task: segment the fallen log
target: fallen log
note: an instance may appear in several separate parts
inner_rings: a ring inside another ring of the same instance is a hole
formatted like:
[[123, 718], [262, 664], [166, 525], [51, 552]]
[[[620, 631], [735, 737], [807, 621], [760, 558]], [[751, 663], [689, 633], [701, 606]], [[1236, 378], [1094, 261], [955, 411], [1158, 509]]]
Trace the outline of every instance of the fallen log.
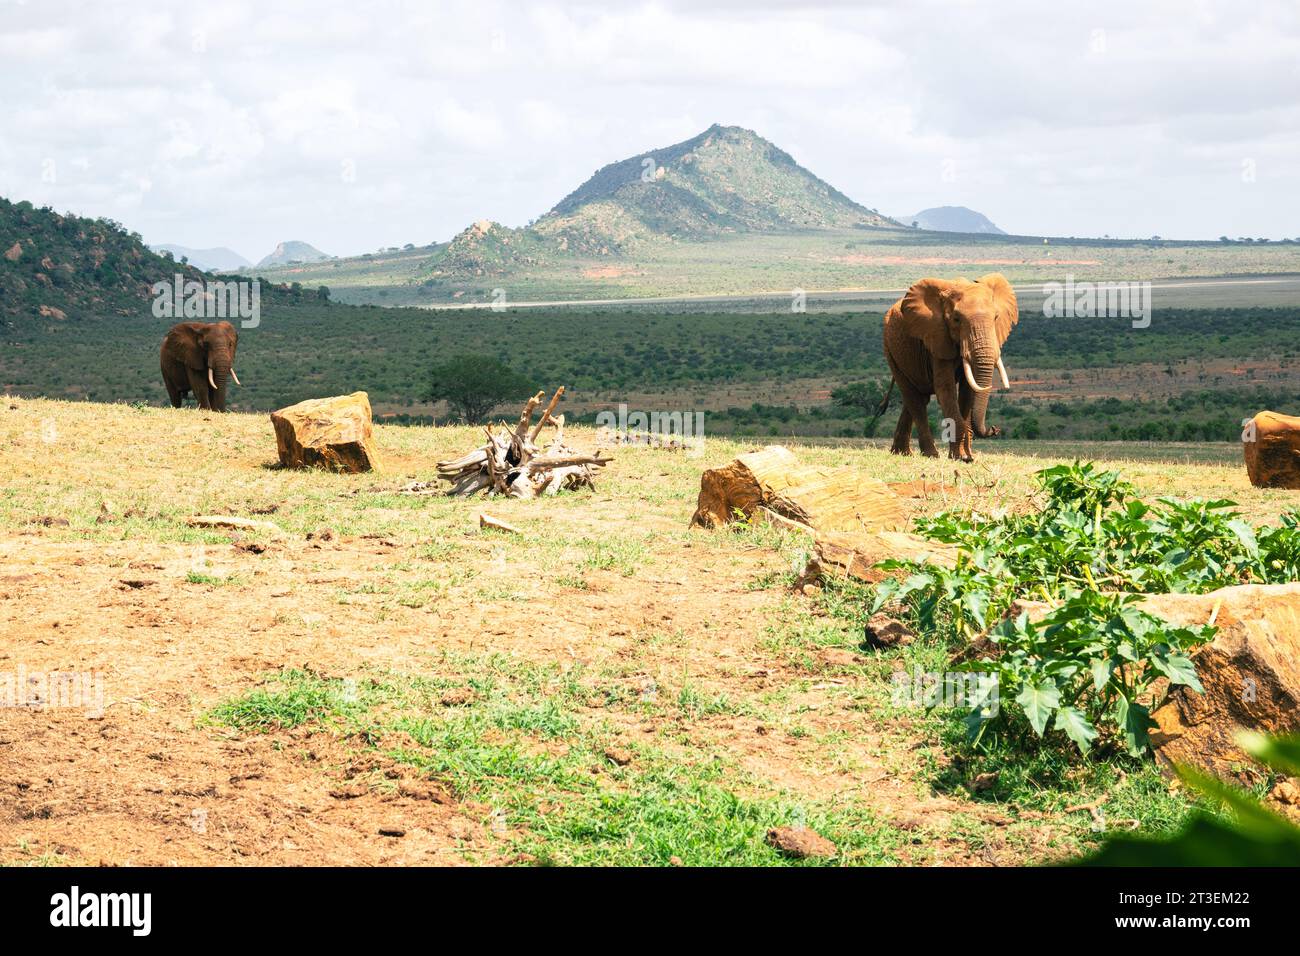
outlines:
[[[533, 415], [545, 399], [545, 393], [540, 391], [526, 402], [513, 432], [502, 422], [495, 431], [485, 427], [486, 444], [459, 458], [437, 463], [438, 478], [451, 484], [447, 494], [468, 497], [481, 491], [513, 497], [530, 498], [585, 487], [594, 489], [594, 469], [603, 467], [613, 458], [581, 454], [568, 447], [564, 441], [564, 416], [553, 414], [564, 391], [563, 385], [555, 391], [538, 420], [533, 423]], [[545, 446], [537, 445], [542, 429], [549, 425], [555, 427], [555, 435]]]

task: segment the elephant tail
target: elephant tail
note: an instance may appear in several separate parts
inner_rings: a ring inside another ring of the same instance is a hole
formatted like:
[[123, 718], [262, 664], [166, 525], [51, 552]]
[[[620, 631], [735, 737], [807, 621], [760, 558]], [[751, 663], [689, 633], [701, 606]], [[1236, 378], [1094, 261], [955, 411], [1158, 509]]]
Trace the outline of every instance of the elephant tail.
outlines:
[[876, 410], [875, 415], [877, 419], [887, 411], [895, 384], [895, 379], [891, 376], [890, 382], [885, 394]]

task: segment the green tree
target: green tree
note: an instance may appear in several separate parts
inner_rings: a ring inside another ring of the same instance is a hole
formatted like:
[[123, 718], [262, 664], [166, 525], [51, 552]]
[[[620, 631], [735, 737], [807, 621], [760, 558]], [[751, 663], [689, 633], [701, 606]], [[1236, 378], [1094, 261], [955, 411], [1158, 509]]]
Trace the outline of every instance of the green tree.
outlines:
[[863, 432], [863, 437], [873, 437], [878, 420], [887, 410], [892, 401], [890, 390], [892, 383], [891, 379], [877, 379], [866, 382], [852, 383], [833, 390], [831, 394], [832, 400], [836, 406], [862, 409], [867, 416]]
[[447, 401], [456, 417], [467, 423], [480, 423], [496, 406], [509, 399], [526, 397], [528, 386], [526, 380], [495, 358], [481, 355], [459, 355], [431, 370], [431, 385], [425, 400], [432, 402]]

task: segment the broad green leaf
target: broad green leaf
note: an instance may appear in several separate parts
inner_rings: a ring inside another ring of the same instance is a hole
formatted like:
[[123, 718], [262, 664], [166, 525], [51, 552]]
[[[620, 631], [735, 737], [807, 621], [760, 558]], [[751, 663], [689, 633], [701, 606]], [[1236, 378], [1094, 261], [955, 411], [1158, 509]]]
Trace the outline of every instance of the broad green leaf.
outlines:
[[1016, 702], [1020, 704], [1037, 734], [1041, 737], [1054, 710], [1060, 705], [1060, 693], [1054, 682], [1047, 680], [1035, 685], [1027, 682], [1016, 698]]
[[1055, 716], [1054, 724], [1056, 728], [1065, 732], [1076, 744], [1085, 755], [1089, 751], [1091, 743], [1097, 736], [1097, 732], [1082, 711], [1075, 708], [1066, 706], [1058, 709]]

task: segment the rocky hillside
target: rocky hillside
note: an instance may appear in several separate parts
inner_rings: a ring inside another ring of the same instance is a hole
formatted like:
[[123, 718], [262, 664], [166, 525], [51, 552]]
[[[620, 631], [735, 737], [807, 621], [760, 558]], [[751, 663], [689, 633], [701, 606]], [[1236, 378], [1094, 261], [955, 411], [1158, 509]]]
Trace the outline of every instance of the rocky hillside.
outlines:
[[636, 240], [652, 238], [697, 239], [740, 232], [894, 225], [890, 219], [857, 203], [795, 162], [790, 155], [750, 130], [714, 125], [692, 139], [625, 159], [602, 168], [537, 222], [534, 230], [582, 253], [614, 251]]
[[328, 254], [322, 252], [306, 242], [292, 240], [279, 243], [272, 253], [262, 258], [257, 264], [258, 268], [290, 264], [296, 262], [313, 262], [329, 258]]
[[695, 137], [671, 146], [650, 150], [603, 167], [528, 228], [512, 229], [483, 219], [455, 236], [433, 259], [433, 277], [457, 278], [495, 274], [572, 257], [614, 257], [631, 253], [644, 244], [701, 240], [744, 233], [898, 225], [892, 220], [857, 203], [795, 162], [790, 155], [750, 130], [714, 125]]
[[48, 208], [36, 208], [29, 202], [11, 202], [0, 197], [0, 321], [24, 317], [42, 317], [56, 321], [88, 315], [136, 314], [151, 300], [151, 284], [181, 272], [192, 278], [201, 278], [204, 273], [149, 250], [138, 236], [114, 221], [59, 214]]
[[[87, 218], [0, 198], [0, 332], [34, 318], [58, 322], [107, 317], [139, 315], [148, 311], [153, 298], [152, 287], [157, 281], [170, 280], [179, 273], [192, 280], [209, 281], [215, 277], [195, 267], [149, 249], [139, 236], [112, 220]], [[262, 283], [260, 289], [263, 306], [329, 302], [327, 288], [303, 288], [296, 283]]]

